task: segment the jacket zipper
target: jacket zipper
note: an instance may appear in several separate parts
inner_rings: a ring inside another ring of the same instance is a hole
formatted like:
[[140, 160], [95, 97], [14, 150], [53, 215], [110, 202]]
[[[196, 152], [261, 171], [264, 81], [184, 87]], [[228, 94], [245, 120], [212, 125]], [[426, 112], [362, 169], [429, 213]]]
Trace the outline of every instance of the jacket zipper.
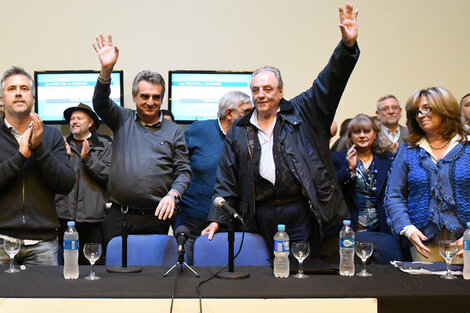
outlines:
[[255, 166], [254, 157], [252, 152], [252, 148], [254, 151], [254, 143], [251, 143], [248, 137], [248, 131], [247, 127], [252, 127], [252, 126], [247, 124], [250, 122], [247, 122], [244, 127], [245, 137], [247, 145], [249, 155], [252, 162], [252, 193], [253, 197], [252, 201], [253, 209], [253, 216], [257, 215], [256, 214], [256, 204], [255, 185]]
[[24, 213], [25, 207], [25, 183], [24, 178], [23, 176], [22, 183], [22, 209], [23, 213], [22, 216], [22, 220], [23, 224], [26, 224], [25, 215], [25, 211]]
[[[77, 171], [77, 178], [75, 184], [76, 184], [75, 195], [75, 209], [73, 213], [72, 211], [72, 217], [74, 221], [76, 221], [78, 210], [78, 197], [80, 188], [80, 184], [81, 176], [80, 178], [81, 172], [81, 168], [80, 165]], [[81, 157], [79, 154], [79, 162], [81, 162]]]

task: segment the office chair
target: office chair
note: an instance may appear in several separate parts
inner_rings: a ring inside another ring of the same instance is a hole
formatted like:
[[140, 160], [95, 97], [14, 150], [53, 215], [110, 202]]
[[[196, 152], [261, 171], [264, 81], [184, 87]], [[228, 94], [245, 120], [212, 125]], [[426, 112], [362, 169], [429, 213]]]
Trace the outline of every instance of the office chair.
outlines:
[[[228, 244], [227, 233], [222, 232], [220, 233], [216, 233], [210, 242], [207, 235], [198, 237], [195, 242], [194, 247], [194, 266], [222, 266], [228, 263]], [[245, 233], [242, 250], [235, 260], [235, 266], [269, 266], [270, 264], [269, 260], [270, 254], [264, 240], [260, 235], [252, 233]], [[235, 234], [234, 255], [238, 252], [242, 236], [242, 232], [236, 232]]]
[[[173, 236], [156, 234], [154, 235], [128, 235], [128, 265], [141, 266], [170, 266], [177, 262], [177, 244], [175, 239]], [[122, 238], [120, 237], [114, 237], [108, 244], [106, 254], [106, 266], [120, 266], [122, 263]]]

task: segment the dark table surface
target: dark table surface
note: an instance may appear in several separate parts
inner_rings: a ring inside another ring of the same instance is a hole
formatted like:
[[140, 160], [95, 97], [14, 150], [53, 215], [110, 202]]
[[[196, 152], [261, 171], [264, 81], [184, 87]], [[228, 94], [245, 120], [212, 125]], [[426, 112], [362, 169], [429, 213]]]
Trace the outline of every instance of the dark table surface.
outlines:
[[[456, 280], [451, 281], [440, 279], [438, 275], [412, 275], [404, 273], [390, 265], [369, 265], [368, 269], [374, 276], [366, 278], [358, 277], [342, 277], [338, 275], [324, 274], [311, 275], [308, 279], [298, 279], [291, 277], [284, 279], [275, 278], [270, 267], [239, 267], [235, 270], [250, 272], [250, 279], [234, 281], [214, 279], [204, 284], [201, 288], [202, 298], [378, 298], [379, 312], [470, 312], [470, 281], [463, 280], [461, 276]], [[163, 278], [162, 274], [169, 268], [165, 267], [143, 267], [142, 273], [126, 274], [107, 273], [105, 266], [96, 266], [96, 272], [102, 279], [95, 281], [88, 281], [82, 278], [89, 274], [90, 267], [80, 266], [80, 278], [76, 280], [65, 280], [62, 275], [63, 267], [28, 266], [26, 270], [14, 274], [0, 273], [0, 297], [29, 298], [170, 298], [175, 278], [173, 271], [169, 277]], [[178, 274], [175, 294], [177, 298], [197, 298], [196, 285], [216, 272], [218, 268], [206, 267], [194, 267], [202, 277], [197, 279], [187, 268]]]

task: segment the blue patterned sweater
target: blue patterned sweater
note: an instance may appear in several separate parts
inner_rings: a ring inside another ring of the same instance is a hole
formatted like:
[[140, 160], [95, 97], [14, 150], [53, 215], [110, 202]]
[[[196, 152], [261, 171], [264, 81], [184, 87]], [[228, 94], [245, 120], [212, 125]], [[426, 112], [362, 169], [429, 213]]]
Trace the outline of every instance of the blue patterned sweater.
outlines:
[[182, 198], [182, 202], [178, 214], [179, 224], [193, 218], [206, 221], [211, 205], [211, 200], [214, 192], [214, 188], [216, 180], [216, 173], [220, 156], [222, 152], [225, 140], [225, 136], [220, 129], [217, 118], [214, 120], [196, 121], [185, 131], [185, 135], [192, 172], [192, 180], [189, 188]]
[[437, 236], [441, 229], [445, 228], [451, 231], [463, 231], [466, 223], [470, 221], [470, 145], [459, 143], [441, 160], [435, 164], [425, 150], [419, 147], [409, 147], [406, 143], [402, 145], [392, 165], [386, 194], [385, 205], [387, 221], [395, 235], [399, 234], [405, 226], [414, 225], [426, 235], [430, 241]]

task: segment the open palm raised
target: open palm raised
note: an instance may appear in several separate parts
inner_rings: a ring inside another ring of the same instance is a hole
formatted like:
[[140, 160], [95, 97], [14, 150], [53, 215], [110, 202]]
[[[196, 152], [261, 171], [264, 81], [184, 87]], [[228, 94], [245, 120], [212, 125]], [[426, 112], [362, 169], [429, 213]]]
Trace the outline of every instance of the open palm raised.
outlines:
[[339, 6], [340, 21], [339, 28], [340, 26], [343, 42], [349, 47], [353, 47], [356, 42], [358, 35], [358, 27], [357, 23], [358, 9], [353, 13], [354, 9], [352, 4], [347, 3], [344, 10], [344, 8]]
[[102, 66], [102, 70], [105, 70], [110, 73], [114, 67], [117, 61], [119, 54], [119, 49], [113, 45], [112, 37], [109, 33], [107, 40], [103, 34], [99, 34], [96, 38], [96, 42], [93, 42], [94, 49], [97, 53]]

